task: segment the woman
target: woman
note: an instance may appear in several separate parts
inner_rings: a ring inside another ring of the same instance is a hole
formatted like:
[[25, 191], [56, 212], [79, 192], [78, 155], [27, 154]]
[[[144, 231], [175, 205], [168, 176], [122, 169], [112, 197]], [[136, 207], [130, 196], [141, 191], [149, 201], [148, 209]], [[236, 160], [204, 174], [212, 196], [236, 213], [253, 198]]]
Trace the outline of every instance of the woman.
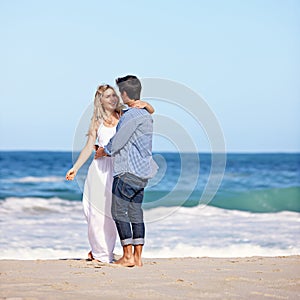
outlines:
[[[84, 212], [88, 225], [88, 237], [91, 249], [88, 255], [88, 259], [94, 259], [103, 262], [113, 262], [113, 252], [115, 244], [117, 231], [111, 215], [112, 182], [113, 160], [109, 157], [97, 158], [97, 152], [95, 158], [90, 165], [84, 187], [83, 198], [83, 204]], [[113, 87], [106, 85], [102, 85], [97, 88], [94, 100], [94, 110], [88, 133], [88, 139], [77, 160], [72, 168], [66, 173], [66, 180], [73, 180], [81, 166], [86, 162], [95, 148], [95, 144], [97, 139], [100, 147], [105, 146], [116, 132], [116, 127], [122, 112], [123, 107]], [[131, 105], [138, 108], [145, 108], [151, 113], [155, 112], [153, 107], [147, 103], [142, 101], [137, 101]]]

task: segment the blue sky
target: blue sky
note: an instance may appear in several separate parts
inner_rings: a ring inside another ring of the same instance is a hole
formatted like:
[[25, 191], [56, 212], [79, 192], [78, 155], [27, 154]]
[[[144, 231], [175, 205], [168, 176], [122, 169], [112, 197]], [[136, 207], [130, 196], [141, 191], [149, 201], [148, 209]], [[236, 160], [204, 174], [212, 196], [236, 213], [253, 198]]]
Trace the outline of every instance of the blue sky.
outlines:
[[[0, 150], [32, 150], [71, 150], [75, 131], [83, 112], [91, 102], [97, 85], [101, 83], [113, 83], [116, 77], [128, 74], [135, 74], [142, 78], [164, 78], [183, 84], [201, 96], [207, 103], [218, 119], [223, 132], [228, 152], [255, 152], [300, 151], [300, 127], [299, 122], [300, 100], [300, 1], [281, 0], [209, 1], [173, 1], [169, 0], [135, 1], [42, 1], [2, 0], [0, 4], [0, 27], [1, 45], [0, 50], [1, 112], [0, 131], [1, 137]], [[177, 111], [158, 105], [157, 112], [176, 117]], [[192, 138], [198, 141], [201, 149], [201, 133], [191, 129]], [[169, 150], [158, 140], [155, 144], [155, 150]]]

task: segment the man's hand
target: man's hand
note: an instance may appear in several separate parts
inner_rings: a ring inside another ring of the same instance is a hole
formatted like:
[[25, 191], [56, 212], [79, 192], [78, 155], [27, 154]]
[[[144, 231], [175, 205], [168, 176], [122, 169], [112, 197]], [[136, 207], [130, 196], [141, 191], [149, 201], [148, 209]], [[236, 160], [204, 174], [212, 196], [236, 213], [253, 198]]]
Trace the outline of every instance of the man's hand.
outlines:
[[105, 152], [103, 147], [99, 147], [96, 152], [94, 158], [97, 159], [102, 157], [107, 156], [106, 152]]

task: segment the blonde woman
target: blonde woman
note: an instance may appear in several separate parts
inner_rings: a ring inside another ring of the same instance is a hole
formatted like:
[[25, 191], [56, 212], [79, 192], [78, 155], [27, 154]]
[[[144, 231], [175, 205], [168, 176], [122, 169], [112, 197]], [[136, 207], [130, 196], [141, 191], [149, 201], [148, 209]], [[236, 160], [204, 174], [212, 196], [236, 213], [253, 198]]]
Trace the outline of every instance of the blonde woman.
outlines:
[[[83, 194], [83, 206], [84, 212], [88, 225], [88, 239], [92, 250], [88, 253], [88, 258], [97, 260], [103, 262], [113, 262], [113, 252], [117, 233], [115, 223], [111, 216], [111, 208], [113, 172], [113, 162], [111, 157], [105, 157], [99, 158], [96, 154], [89, 168], [85, 182]], [[122, 112], [123, 107], [113, 87], [109, 85], [100, 85], [96, 91], [94, 101], [94, 110], [88, 133], [88, 139], [77, 160], [71, 169], [66, 173], [66, 180], [73, 180], [81, 166], [87, 161], [95, 148], [95, 144], [97, 140], [100, 148], [107, 144], [116, 131], [116, 127]], [[131, 104], [137, 107], [146, 109], [151, 113], [155, 112], [153, 107], [147, 103], [142, 101]]]

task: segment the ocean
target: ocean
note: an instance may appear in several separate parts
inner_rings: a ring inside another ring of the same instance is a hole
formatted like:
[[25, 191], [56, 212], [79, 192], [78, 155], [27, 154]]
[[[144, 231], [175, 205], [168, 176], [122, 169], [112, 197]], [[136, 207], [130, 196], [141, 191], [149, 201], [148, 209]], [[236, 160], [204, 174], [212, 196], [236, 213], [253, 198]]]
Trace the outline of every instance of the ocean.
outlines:
[[[227, 154], [225, 174], [212, 174], [223, 180], [210, 202], [200, 200], [209, 181], [214, 180], [211, 172], [212, 155], [205, 153], [155, 153], [154, 157], [161, 168], [154, 179], [150, 181], [145, 194], [144, 209], [146, 228], [146, 243], [144, 249], [144, 257], [202, 257], [271, 256], [300, 254], [300, 153], [244, 154]], [[65, 180], [65, 173], [72, 165], [72, 161], [78, 155], [71, 152], [4, 151], [0, 153], [0, 213], [1, 225], [0, 248], [0, 259], [37, 259], [86, 258], [89, 248], [86, 223], [83, 213], [81, 200], [84, 181], [91, 158], [78, 173], [77, 179], [71, 182]], [[117, 240], [115, 254], [121, 254], [121, 246]]]

